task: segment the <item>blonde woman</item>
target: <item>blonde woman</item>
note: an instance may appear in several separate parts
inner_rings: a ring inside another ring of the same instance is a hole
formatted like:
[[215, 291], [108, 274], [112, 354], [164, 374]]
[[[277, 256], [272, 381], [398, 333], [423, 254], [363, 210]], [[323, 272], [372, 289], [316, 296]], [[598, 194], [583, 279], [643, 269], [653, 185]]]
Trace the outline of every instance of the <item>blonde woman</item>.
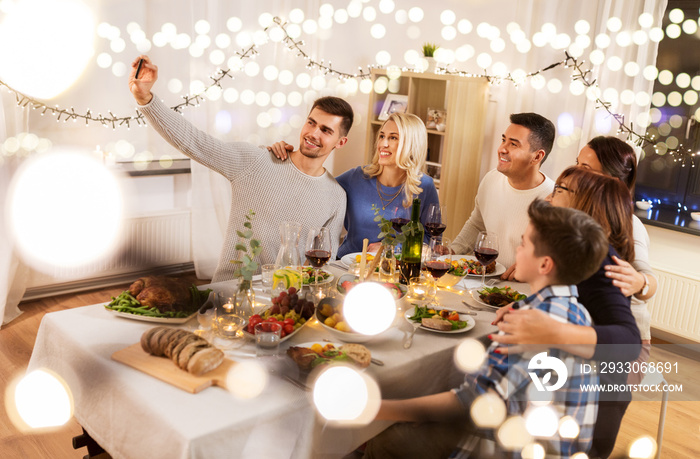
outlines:
[[[422, 172], [425, 164], [427, 149], [427, 135], [425, 125], [420, 118], [412, 114], [393, 113], [379, 129], [375, 143], [374, 154], [370, 164], [349, 170], [335, 178], [345, 191], [347, 196], [347, 205], [344, 223], [347, 234], [338, 251], [338, 257], [362, 250], [363, 239], [368, 238], [371, 243], [377, 243], [379, 230], [377, 224], [374, 220], [373, 204], [380, 209], [385, 218], [393, 219], [398, 210], [410, 208], [413, 198], [417, 196], [421, 201], [421, 220], [424, 225], [430, 203], [439, 203], [437, 191], [432, 178]], [[279, 142], [269, 148], [279, 159], [286, 159], [286, 144]], [[410, 209], [405, 218], [410, 216]]]

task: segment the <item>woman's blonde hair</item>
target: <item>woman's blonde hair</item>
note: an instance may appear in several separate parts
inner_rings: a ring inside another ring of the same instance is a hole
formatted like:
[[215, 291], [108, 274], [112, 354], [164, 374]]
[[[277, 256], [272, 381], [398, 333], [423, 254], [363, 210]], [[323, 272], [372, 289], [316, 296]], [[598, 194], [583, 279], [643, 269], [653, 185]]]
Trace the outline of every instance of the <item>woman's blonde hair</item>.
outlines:
[[388, 121], [394, 121], [398, 127], [399, 137], [396, 160], [397, 166], [406, 172], [403, 206], [408, 208], [412, 203], [413, 197], [418, 195], [423, 191], [420, 184], [427, 153], [427, 133], [423, 121], [416, 115], [404, 113], [393, 113], [382, 125], [376, 136], [374, 147], [374, 154], [370, 163], [363, 168], [364, 173], [372, 177], [378, 177], [382, 172], [384, 166], [379, 165], [379, 134]]

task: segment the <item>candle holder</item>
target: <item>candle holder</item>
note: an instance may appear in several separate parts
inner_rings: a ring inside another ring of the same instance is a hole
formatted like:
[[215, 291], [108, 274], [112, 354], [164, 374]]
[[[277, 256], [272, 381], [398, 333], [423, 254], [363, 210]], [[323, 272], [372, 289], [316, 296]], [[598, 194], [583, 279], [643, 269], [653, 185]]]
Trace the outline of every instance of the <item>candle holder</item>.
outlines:
[[242, 329], [245, 323], [245, 318], [239, 314], [238, 308], [236, 306], [236, 295], [230, 292], [217, 292], [217, 302], [214, 319], [214, 326], [217, 336], [227, 339], [235, 339], [241, 337], [242, 333]]
[[408, 295], [409, 299], [417, 301], [431, 301], [435, 298], [437, 291], [435, 280], [431, 277], [421, 275], [418, 277], [414, 277], [409, 280]]

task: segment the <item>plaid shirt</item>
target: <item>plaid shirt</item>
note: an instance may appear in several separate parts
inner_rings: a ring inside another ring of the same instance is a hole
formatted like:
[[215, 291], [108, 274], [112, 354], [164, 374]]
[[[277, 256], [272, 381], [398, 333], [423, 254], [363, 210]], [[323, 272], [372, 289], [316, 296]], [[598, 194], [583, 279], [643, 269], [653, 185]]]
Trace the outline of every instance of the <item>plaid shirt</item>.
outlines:
[[[543, 353], [546, 359], [555, 357], [563, 362], [567, 371], [567, 379], [563, 386], [553, 391], [539, 391], [528, 372], [536, 374], [542, 385], [552, 376], [551, 367], [545, 366], [539, 369], [537, 367], [543, 360], [531, 360], [538, 352], [508, 355], [497, 354], [493, 351], [499, 346], [494, 342], [489, 348], [488, 359], [476, 373], [465, 375], [465, 384], [453, 391], [468, 409], [475, 397], [490, 390], [495, 390], [506, 402], [509, 415], [522, 415], [530, 404], [539, 395], [543, 395], [542, 400], [553, 400], [549, 406], [553, 408], [559, 417], [571, 416], [581, 428], [578, 437], [572, 440], [559, 437], [558, 433], [547, 439], [536, 439], [545, 447], [548, 458], [567, 458], [578, 452], [587, 452], [590, 448], [598, 407], [598, 395], [596, 391], [586, 392], [580, 390], [580, 385], [597, 384], [599, 379], [595, 375], [582, 373], [582, 365], [588, 360], [557, 349], [550, 349]], [[546, 287], [524, 300], [514, 303], [512, 307], [518, 309], [540, 309], [559, 322], [590, 326], [592, 322], [587, 310], [576, 301], [577, 291], [575, 286], [558, 285]], [[465, 451], [456, 451], [451, 457], [464, 457]], [[559, 383], [552, 384], [553, 377], [549, 381], [549, 387]], [[519, 451], [513, 455], [519, 457]]]

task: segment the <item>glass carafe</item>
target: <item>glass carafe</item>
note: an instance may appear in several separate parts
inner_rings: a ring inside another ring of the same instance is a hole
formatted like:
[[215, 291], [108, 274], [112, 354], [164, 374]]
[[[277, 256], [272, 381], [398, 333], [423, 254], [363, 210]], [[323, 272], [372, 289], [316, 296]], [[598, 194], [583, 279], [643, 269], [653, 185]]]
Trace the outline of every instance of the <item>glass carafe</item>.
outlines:
[[282, 291], [294, 286], [297, 290], [301, 290], [302, 284], [302, 265], [299, 250], [299, 244], [301, 229], [301, 224], [294, 222], [283, 222], [280, 227], [281, 239], [281, 245], [277, 255], [275, 264], [281, 267], [273, 273], [272, 295], [276, 296]]

